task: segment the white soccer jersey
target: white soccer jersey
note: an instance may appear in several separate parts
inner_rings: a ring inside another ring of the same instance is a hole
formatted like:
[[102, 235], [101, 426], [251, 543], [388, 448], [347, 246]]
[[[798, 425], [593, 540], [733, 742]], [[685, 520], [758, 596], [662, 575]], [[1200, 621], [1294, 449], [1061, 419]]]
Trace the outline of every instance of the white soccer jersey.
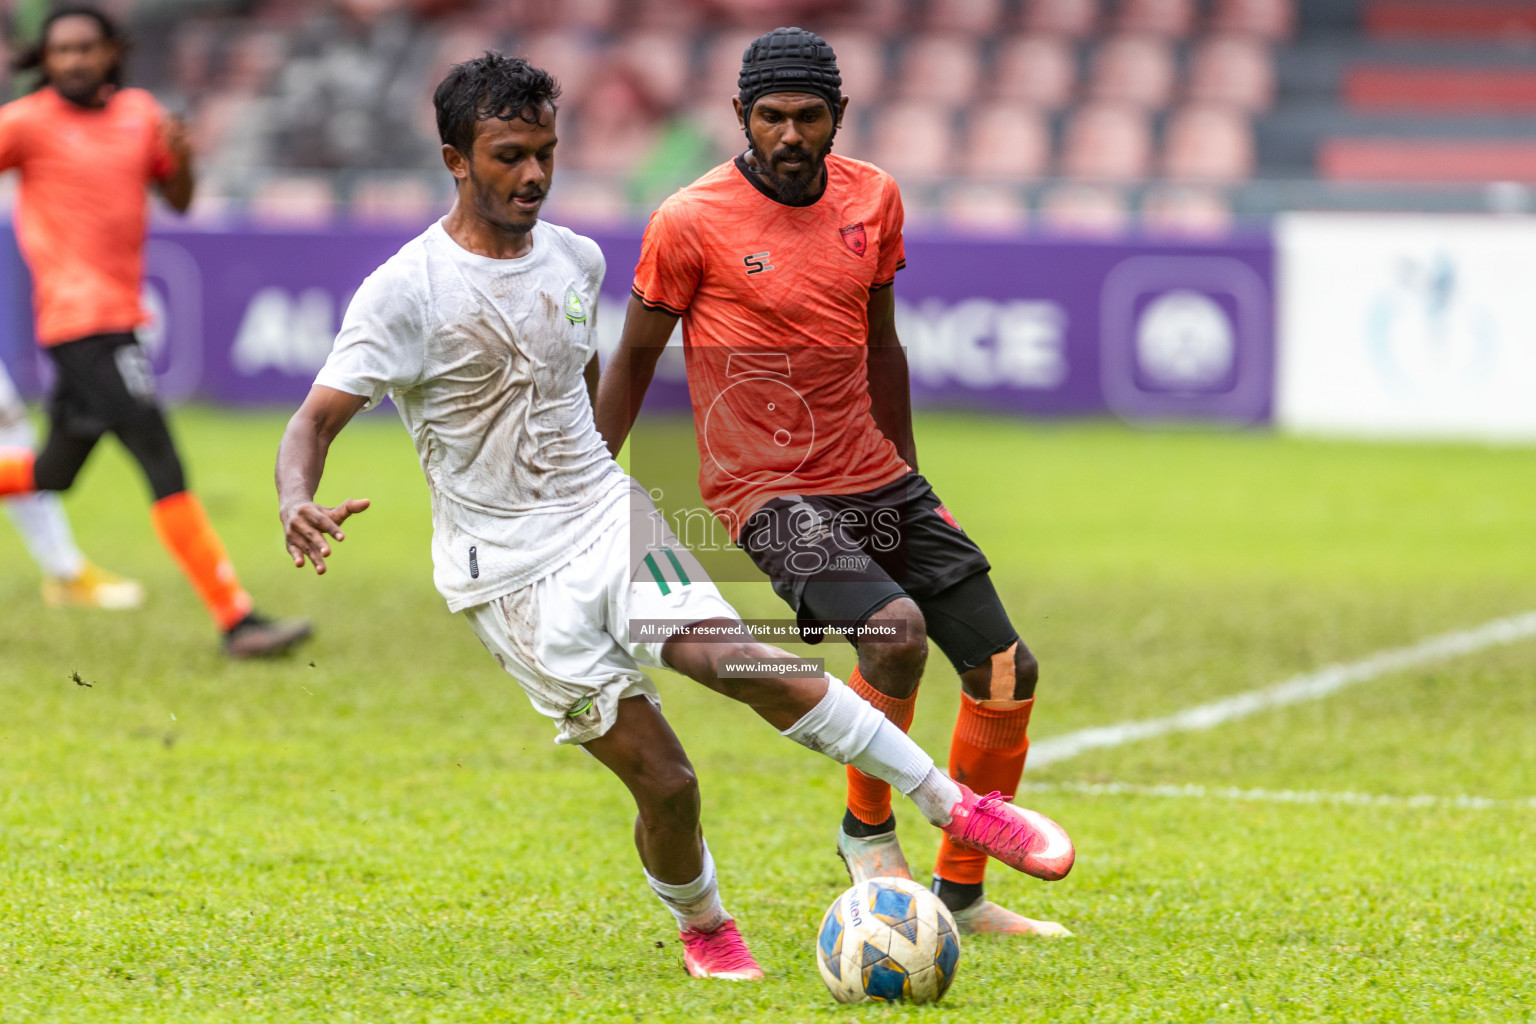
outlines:
[[453, 612], [486, 602], [550, 574], [591, 543], [607, 511], [625, 499], [628, 481], [596, 431], [582, 371], [595, 349], [594, 315], [606, 263], [597, 244], [564, 228], [539, 222], [533, 230], [531, 252], [518, 259], [492, 259], [463, 250], [437, 222], [404, 247], [364, 281], [349, 306], [333, 350], [315, 383], [367, 398], [370, 406], [389, 394], [413, 438], [432, 495], [434, 582]]

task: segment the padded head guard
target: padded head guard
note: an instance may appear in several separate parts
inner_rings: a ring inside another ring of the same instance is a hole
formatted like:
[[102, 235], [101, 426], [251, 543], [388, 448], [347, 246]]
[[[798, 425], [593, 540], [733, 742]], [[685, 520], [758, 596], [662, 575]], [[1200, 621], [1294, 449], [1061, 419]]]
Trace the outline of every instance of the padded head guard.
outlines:
[[834, 118], [838, 116], [841, 95], [841, 79], [833, 49], [822, 37], [803, 29], [781, 27], [757, 38], [745, 50], [738, 80], [739, 96], [744, 108], [745, 120], [749, 122], [753, 105], [762, 96], [778, 92], [801, 92], [819, 95], [825, 99]]

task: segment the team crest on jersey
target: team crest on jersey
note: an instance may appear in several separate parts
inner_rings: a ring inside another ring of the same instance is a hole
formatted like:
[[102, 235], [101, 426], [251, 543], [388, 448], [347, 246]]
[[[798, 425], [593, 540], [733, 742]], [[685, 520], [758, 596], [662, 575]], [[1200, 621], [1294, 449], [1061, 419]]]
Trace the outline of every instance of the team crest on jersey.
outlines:
[[860, 257], [864, 256], [867, 246], [867, 240], [863, 221], [840, 228], [840, 231], [843, 241], [854, 254]]
[[580, 296], [573, 290], [568, 290], [566, 294], [564, 308], [565, 317], [572, 323], [585, 323], [587, 319], [587, 314]]

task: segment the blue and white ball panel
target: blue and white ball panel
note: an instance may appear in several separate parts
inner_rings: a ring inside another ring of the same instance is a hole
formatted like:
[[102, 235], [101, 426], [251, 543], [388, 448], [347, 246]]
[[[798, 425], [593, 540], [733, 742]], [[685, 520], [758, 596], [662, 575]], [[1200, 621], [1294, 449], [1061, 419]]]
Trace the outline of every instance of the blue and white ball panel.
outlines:
[[960, 951], [958, 931], [949, 912], [935, 895], [911, 879], [877, 878], [853, 886], [835, 901], [823, 919], [817, 942], [818, 967], [833, 997], [844, 1004], [872, 999], [882, 1001], [933, 1002], [942, 996], [954, 978]]

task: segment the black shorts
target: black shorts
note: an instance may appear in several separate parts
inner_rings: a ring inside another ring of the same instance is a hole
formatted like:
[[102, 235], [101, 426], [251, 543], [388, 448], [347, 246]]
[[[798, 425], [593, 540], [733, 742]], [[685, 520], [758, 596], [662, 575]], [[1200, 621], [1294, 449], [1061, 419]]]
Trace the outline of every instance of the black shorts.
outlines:
[[131, 428], [148, 415], [159, 416], [153, 373], [148, 357], [132, 332], [121, 332], [93, 336], [48, 347], [47, 351], [59, 372], [49, 405], [51, 426], [79, 438], [98, 438], [109, 431]]
[[[855, 630], [879, 609], [899, 597], [911, 597], [920, 607], [965, 580], [988, 572], [991, 566], [978, 546], [959, 528], [924, 477], [914, 472], [877, 489], [849, 495], [790, 496], [771, 500], [750, 517], [740, 535], [740, 545], [769, 577], [775, 591], [794, 609], [805, 640], [815, 643], [826, 630]], [[999, 651], [1018, 639], [998, 605], [985, 642]], [[956, 663], [973, 659], [945, 650]]]
[[115, 332], [61, 343], [45, 349], [57, 368], [57, 380], [49, 402], [50, 434], [34, 465], [34, 480], [40, 490], [63, 491], [70, 487], [102, 436], [113, 432], [141, 466], [157, 501], [186, 488], [184, 471], [156, 397], [153, 373], [148, 357], [131, 332]]

